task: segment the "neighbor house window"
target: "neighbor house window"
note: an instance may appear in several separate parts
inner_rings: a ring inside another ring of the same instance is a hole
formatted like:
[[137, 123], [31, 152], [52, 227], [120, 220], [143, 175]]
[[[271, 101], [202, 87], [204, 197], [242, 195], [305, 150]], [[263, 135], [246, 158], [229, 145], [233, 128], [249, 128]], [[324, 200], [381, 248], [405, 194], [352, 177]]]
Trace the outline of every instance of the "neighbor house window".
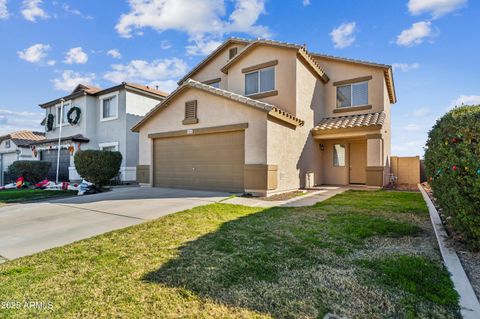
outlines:
[[57, 121], [57, 125], [60, 125], [60, 121], [61, 117], [62, 119], [61, 123], [64, 124], [68, 122], [68, 119], [67, 114], [70, 108], [70, 104], [64, 104], [63, 107], [63, 112], [62, 114], [61, 107], [62, 106], [57, 107], [57, 117], [56, 115]]
[[217, 82], [213, 82], [208, 85], [212, 86], [216, 88], [220, 88], [220, 81], [215, 81]]
[[11, 146], [11, 141], [10, 140], [6, 140], [5, 143], [5, 148], [10, 148]]
[[182, 123], [185, 124], [194, 124], [198, 123], [197, 112], [197, 100], [193, 100], [191, 101], [187, 101], [185, 104], [185, 117]]
[[368, 82], [360, 82], [362, 83], [357, 83], [340, 86], [337, 87], [337, 108], [357, 106], [364, 105], [368, 105]]
[[345, 145], [343, 144], [334, 144], [333, 147], [333, 160], [334, 166], [345, 166]]
[[100, 101], [102, 101], [102, 117], [100, 117], [104, 120], [117, 118], [117, 96], [112, 96], [110, 97], [104, 98]]
[[245, 95], [250, 95], [264, 92], [273, 91], [275, 88], [275, 71], [274, 67], [270, 67], [263, 69], [259, 70], [248, 73], [245, 76]]

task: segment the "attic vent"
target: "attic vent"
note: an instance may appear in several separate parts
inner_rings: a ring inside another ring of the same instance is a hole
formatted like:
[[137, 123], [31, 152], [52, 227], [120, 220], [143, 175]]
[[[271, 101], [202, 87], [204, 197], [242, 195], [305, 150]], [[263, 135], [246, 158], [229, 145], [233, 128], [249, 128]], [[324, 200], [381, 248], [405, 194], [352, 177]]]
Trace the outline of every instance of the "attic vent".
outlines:
[[186, 124], [194, 124], [198, 123], [197, 112], [197, 100], [192, 100], [194, 101], [187, 101], [185, 104], [185, 118], [182, 123], [185, 125]]
[[236, 47], [232, 48], [229, 51], [229, 59], [232, 59], [236, 54], [237, 56], [238, 50], [238, 48]]

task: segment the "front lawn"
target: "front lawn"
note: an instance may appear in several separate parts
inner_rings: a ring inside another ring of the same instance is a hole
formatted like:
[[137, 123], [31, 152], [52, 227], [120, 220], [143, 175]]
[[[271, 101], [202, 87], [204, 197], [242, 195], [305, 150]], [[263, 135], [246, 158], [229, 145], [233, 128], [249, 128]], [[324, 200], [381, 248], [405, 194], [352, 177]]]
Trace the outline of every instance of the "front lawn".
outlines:
[[36, 200], [47, 199], [55, 197], [69, 196], [74, 195], [78, 192], [74, 191], [62, 190], [43, 190], [37, 189], [33, 190], [23, 189], [14, 189], [10, 190], [6, 190], [0, 191], [0, 204], [13, 203], [17, 203]]
[[0, 301], [34, 301], [52, 306], [42, 310], [21, 306], [16, 309], [0, 309], [1, 317], [95, 318], [100, 317], [153, 318], [321, 318], [328, 312], [351, 318], [413, 318], [458, 318], [458, 297], [441, 262], [429, 221], [427, 209], [419, 193], [375, 191], [349, 191], [311, 207], [261, 209], [225, 204], [213, 204], [167, 216], [154, 221], [124, 229], [20, 259], [0, 264]]

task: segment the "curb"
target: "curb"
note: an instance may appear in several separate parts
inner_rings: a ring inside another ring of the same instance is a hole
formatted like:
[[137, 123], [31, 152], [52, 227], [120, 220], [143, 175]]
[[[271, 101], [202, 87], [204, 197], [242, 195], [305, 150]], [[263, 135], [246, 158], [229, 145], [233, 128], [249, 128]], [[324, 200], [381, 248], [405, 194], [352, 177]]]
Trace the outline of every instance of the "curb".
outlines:
[[466, 319], [476, 319], [480, 318], [480, 304], [455, 250], [453, 248], [447, 247], [445, 238], [449, 238], [444, 228], [439, 215], [429, 196], [420, 184], [417, 185], [427, 205], [432, 223], [440, 250], [444, 263], [450, 274], [450, 276], [455, 288], [459, 295], [459, 305], [460, 303], [462, 317]]

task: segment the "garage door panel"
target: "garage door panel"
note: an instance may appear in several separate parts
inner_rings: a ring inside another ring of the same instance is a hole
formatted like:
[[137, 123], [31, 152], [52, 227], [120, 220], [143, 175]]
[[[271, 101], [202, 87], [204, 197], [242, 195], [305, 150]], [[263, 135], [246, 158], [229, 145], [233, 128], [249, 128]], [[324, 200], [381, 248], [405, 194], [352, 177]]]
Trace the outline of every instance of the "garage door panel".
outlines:
[[243, 191], [244, 151], [244, 131], [167, 138], [154, 140], [154, 186], [218, 190], [229, 191]]

